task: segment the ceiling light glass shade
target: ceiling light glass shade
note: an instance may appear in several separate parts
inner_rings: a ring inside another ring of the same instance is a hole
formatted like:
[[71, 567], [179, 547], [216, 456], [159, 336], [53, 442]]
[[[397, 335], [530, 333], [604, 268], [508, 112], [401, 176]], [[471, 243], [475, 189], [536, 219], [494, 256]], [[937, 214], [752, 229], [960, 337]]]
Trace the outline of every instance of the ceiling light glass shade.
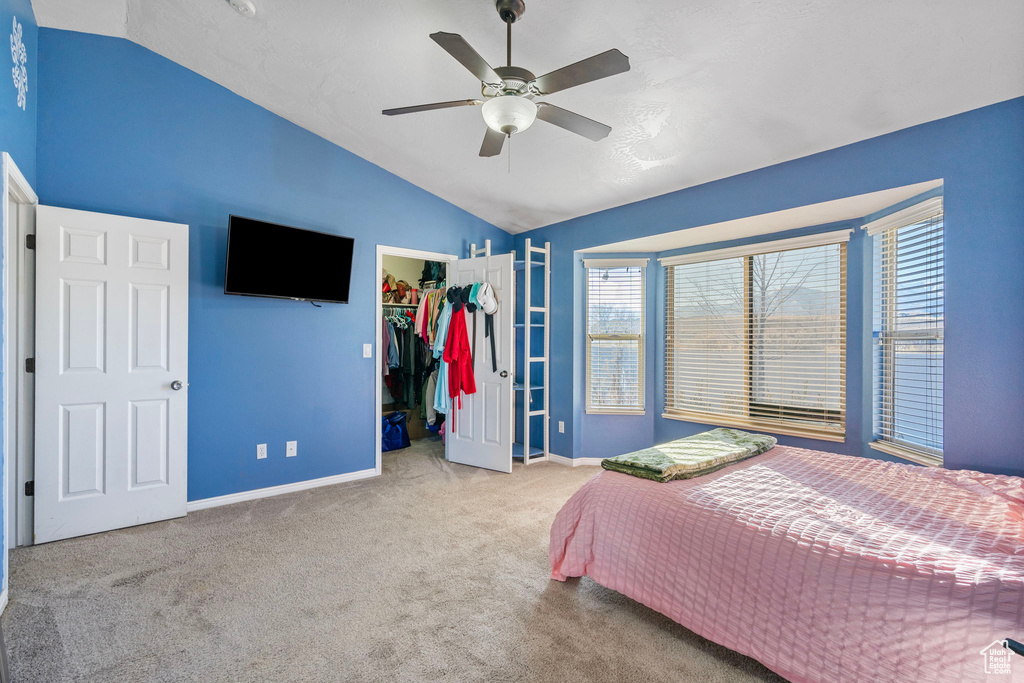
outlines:
[[482, 113], [484, 120], [488, 127], [497, 132], [508, 135], [523, 131], [530, 127], [537, 117], [537, 105], [532, 101], [523, 97], [512, 95], [504, 95], [487, 100], [482, 107]]

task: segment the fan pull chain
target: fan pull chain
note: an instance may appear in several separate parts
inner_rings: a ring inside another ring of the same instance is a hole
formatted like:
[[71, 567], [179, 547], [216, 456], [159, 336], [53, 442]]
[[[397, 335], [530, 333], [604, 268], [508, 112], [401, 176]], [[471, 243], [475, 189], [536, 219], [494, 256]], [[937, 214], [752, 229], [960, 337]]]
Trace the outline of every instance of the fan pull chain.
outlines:
[[507, 147], [508, 151], [507, 156], [507, 166], [508, 164], [507, 173], [510, 174], [511, 172], [511, 135], [509, 133], [507, 143], [508, 141]]

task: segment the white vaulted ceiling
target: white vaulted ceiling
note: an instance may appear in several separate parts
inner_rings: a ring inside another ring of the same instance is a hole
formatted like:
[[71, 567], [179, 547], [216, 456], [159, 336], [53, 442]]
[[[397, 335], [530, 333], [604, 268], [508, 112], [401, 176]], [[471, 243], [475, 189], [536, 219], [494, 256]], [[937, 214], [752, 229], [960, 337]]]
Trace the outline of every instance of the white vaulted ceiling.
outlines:
[[504, 64], [504, 28], [490, 0], [410, 1], [256, 0], [257, 17], [247, 20], [221, 0], [33, 0], [39, 25], [123, 37], [157, 52], [504, 229], [518, 232], [792, 159], [1015, 97], [1024, 94], [1024, 2], [1013, 0], [528, 0], [526, 16], [514, 26], [513, 61], [538, 75], [615, 46], [631, 58], [630, 72], [546, 97], [548, 101], [613, 126], [612, 135], [597, 144], [540, 121], [511, 141], [511, 173], [504, 156], [486, 159], [477, 156], [485, 128], [477, 106], [384, 118], [382, 108], [479, 97], [479, 81], [427, 37], [439, 29], [463, 35], [493, 66]]

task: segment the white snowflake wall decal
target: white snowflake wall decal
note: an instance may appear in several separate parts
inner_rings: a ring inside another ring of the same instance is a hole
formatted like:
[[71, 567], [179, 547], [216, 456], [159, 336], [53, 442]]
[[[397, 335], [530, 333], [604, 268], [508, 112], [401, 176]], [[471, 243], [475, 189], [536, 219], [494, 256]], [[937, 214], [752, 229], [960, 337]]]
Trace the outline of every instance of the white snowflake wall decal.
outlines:
[[27, 51], [22, 39], [23, 33], [23, 27], [14, 16], [12, 31], [10, 38], [12, 59], [14, 64], [12, 71], [14, 84], [18, 92], [17, 105], [26, 111], [27, 103], [28, 79], [27, 68]]

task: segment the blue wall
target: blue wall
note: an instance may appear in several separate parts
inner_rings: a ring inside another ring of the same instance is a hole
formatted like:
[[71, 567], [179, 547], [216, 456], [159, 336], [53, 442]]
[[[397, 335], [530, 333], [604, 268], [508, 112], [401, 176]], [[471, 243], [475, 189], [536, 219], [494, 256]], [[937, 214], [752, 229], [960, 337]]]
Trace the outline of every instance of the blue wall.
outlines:
[[[0, 0], [0, 44], [4, 45], [2, 63], [3, 67], [0, 71], [0, 150], [9, 153], [27, 180], [35, 187], [36, 171], [36, 105], [38, 89], [37, 50], [38, 30], [29, 0]], [[13, 65], [8, 47], [14, 17], [22, 25], [22, 39], [27, 55], [28, 86], [25, 110], [17, 105], [18, 92], [14, 84], [11, 69]]]
[[[937, 179], [944, 179], [946, 280], [945, 375], [945, 462], [948, 467], [1024, 475], [1024, 458], [1020, 454], [1020, 417], [1024, 412], [1024, 268], [1024, 97], [997, 104], [796, 160], [560, 223], [517, 236], [517, 249], [525, 237], [553, 243], [552, 291], [574, 292], [577, 250], [623, 240], [766, 213]], [[566, 434], [552, 428], [551, 449], [559, 455], [588, 458], [577, 433], [583, 406], [573, 389], [577, 329], [573, 323], [579, 292], [573, 297], [554, 297], [552, 344], [552, 425], [566, 421]], [[782, 440], [832, 451], [864, 452], [864, 413], [859, 428], [850, 430], [846, 446], [811, 440]], [[668, 438], [686, 427], [658, 427], [654, 437]], [[869, 396], [861, 386], [860, 403]], [[847, 405], [852, 417], [858, 406]]]
[[[189, 386], [189, 500], [194, 500], [374, 467], [374, 375], [379, 363], [361, 357], [361, 346], [375, 340], [379, 274], [375, 273], [375, 245], [380, 243], [463, 255], [469, 242], [491, 238], [496, 252], [511, 249], [512, 236], [166, 59], [125, 40], [45, 29], [40, 31], [38, 192], [44, 204], [190, 224]], [[227, 219], [231, 213], [349, 235], [356, 239], [351, 304], [316, 307], [306, 303], [223, 295], [223, 280]], [[286, 440], [298, 440], [298, 457], [284, 459]], [[256, 461], [255, 444], [268, 443], [270, 457]]]

